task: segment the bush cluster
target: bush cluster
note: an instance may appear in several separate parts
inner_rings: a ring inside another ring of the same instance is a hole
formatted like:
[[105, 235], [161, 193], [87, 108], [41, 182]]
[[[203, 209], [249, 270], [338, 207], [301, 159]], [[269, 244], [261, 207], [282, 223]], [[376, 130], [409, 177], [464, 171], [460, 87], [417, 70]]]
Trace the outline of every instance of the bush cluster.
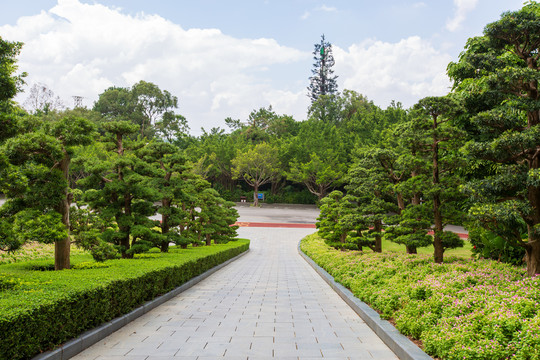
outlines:
[[347, 287], [360, 299], [379, 312], [383, 318], [393, 319], [398, 330], [404, 334], [422, 341], [424, 349], [429, 355], [446, 360], [469, 359], [540, 359], [540, 276], [528, 278], [524, 268], [487, 260], [462, 259], [448, 256], [442, 264], [435, 264], [430, 255], [410, 255], [394, 253], [364, 253], [356, 251], [339, 251], [329, 247], [318, 235], [312, 235], [302, 240], [301, 249], [342, 284]]
[[[152, 254], [152, 259], [121, 259], [108, 261], [96, 267], [84, 262], [70, 270], [56, 271], [41, 271], [31, 270], [32, 262], [1, 265], [0, 284], [0, 359], [4, 360], [26, 359], [52, 348], [96, 326], [129, 312], [138, 306], [181, 285], [192, 278], [221, 263], [249, 249], [249, 240], [239, 240], [224, 244], [217, 244], [210, 247], [202, 247], [183, 249], [173, 249], [168, 253]], [[37, 267], [45, 267], [42, 260]]]

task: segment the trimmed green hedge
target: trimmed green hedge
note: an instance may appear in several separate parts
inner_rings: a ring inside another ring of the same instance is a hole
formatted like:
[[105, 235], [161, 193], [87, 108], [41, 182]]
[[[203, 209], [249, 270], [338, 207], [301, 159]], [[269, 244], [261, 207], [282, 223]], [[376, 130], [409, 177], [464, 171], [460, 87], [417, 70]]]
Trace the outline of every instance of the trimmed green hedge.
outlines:
[[88, 330], [129, 312], [147, 301], [166, 293], [208, 270], [247, 250], [249, 246], [249, 240], [239, 240], [224, 244], [184, 249], [174, 249], [167, 253], [150, 258], [110, 260], [106, 262], [107, 267], [98, 267], [84, 266], [79, 269], [56, 271], [45, 271], [31, 270], [37, 265], [32, 261], [14, 264], [0, 265], [0, 359], [26, 359], [48, 350], [75, 337]]

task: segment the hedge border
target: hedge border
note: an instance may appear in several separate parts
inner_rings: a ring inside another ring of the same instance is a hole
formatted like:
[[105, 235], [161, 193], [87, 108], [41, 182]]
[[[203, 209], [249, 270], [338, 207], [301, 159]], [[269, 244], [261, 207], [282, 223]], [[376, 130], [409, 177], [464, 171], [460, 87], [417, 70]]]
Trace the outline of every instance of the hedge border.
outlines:
[[342, 285], [336, 282], [332, 276], [301, 250], [301, 240], [298, 244], [298, 252], [306, 261], [333, 289], [364, 321], [381, 339], [396, 355], [399, 359], [406, 360], [432, 360], [432, 358], [423, 351], [410, 340], [399, 332], [392, 324], [385, 320], [381, 319], [379, 314], [365, 303], [355, 297], [351, 291]]
[[78, 337], [67, 342], [54, 350], [48, 351], [32, 358], [32, 360], [64, 360], [69, 359], [110, 335], [124, 326], [150, 311], [175, 297], [208, 277], [229, 264], [234, 261], [245, 255], [249, 252], [249, 247], [248, 249], [228, 260], [195, 277], [169, 292], [154, 299], [149, 301], [125, 315], [118, 317], [94, 329], [85, 332]]

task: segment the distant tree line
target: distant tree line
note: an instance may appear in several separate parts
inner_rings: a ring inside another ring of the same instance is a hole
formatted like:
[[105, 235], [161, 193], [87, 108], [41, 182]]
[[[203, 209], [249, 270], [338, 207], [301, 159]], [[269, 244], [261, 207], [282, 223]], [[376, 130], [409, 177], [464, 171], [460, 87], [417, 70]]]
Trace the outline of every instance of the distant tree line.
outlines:
[[[92, 109], [52, 110], [50, 106], [26, 112], [11, 101], [22, 85], [23, 77], [15, 75], [17, 54], [22, 44], [2, 41], [0, 140], [0, 189], [10, 199], [0, 210], [0, 247], [12, 250], [28, 239], [55, 239], [59, 249], [72, 240], [93, 251], [98, 259], [118, 254], [127, 257], [156, 245], [166, 252], [169, 243], [184, 244], [226, 240], [234, 235], [226, 230], [236, 217], [231, 202], [252, 194], [255, 205], [262, 190], [270, 202], [319, 203], [321, 210], [318, 226], [321, 235], [335, 247], [381, 251], [383, 238], [405, 245], [407, 253], [415, 254], [418, 248], [433, 244], [435, 262], [442, 262], [445, 250], [464, 244], [456, 234], [444, 230], [447, 224], [466, 224], [477, 255], [515, 263], [526, 263], [529, 276], [540, 273], [540, 128], [540, 95], [538, 89], [538, 65], [540, 37], [540, 4], [530, 0], [521, 10], [503, 14], [500, 20], [487, 25], [482, 36], [469, 39], [458, 61], [448, 65], [448, 74], [453, 82], [452, 92], [444, 96], [424, 98], [408, 110], [396, 101], [383, 110], [366, 97], [349, 89], [338, 93], [331, 46], [323, 37], [313, 52], [315, 61], [309, 88], [310, 103], [304, 122], [274, 111], [271, 106], [254, 109], [246, 119], [224, 119], [228, 129], [213, 128], [196, 137], [189, 135], [186, 119], [177, 113], [178, 98], [143, 80], [129, 88], [111, 87], [102, 93]], [[160, 213], [161, 223], [148, 219]]]

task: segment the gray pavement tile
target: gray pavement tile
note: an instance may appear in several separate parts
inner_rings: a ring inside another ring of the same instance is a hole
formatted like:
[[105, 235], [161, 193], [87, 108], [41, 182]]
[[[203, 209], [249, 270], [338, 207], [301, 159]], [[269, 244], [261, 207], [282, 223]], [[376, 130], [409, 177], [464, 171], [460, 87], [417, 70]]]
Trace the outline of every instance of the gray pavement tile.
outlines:
[[177, 353], [180, 348], [180, 345], [179, 345], [175, 347], [154, 348], [146, 348], [142, 347], [138, 348], [134, 348], [129, 352], [125, 355], [127, 356], [142, 355], [151, 356], [149, 355], [158, 356], [168, 356], [172, 357], [173, 356]]
[[141, 348], [156, 349], [161, 345], [163, 341], [157, 340], [150, 340], [146, 342], [145, 342], [138, 340], [132, 341], [128, 340], [124, 340], [117, 343], [113, 346], [110, 348], [119, 349], [126, 349]]
[[113, 355], [100, 355], [100, 356], [95, 359], [98, 360], [145, 360], [149, 356], [143, 355], [129, 355], [125, 356]]
[[[363, 359], [380, 358], [385, 359], [397, 359], [370, 329], [310, 267], [296, 252], [296, 246], [299, 239], [313, 230], [307, 229], [258, 229], [240, 228], [240, 236], [252, 239], [250, 253], [217, 272], [193, 287], [133, 322], [108, 338], [107, 342], [100, 342], [77, 356], [73, 360], [95, 360], [91, 357], [107, 356], [126, 359], [118, 356], [146, 357], [150, 360], [170, 359], [241, 359], [245, 360], [270, 359], [317, 359], [335, 357], [343, 360], [353, 356]], [[129, 347], [124, 349], [112, 346]]]
[[[348, 357], [328, 357], [324, 356], [326, 357], [322, 357], [323, 359], [328, 360], [348, 360]], [[321, 359], [321, 357], [305, 357], [301, 356], [297, 359], [302, 360], [314, 360]]]
[[207, 356], [222, 357], [225, 353], [228, 348], [230, 348], [231, 344], [229, 343], [207, 343], [200, 354], [200, 356]]
[[[278, 357], [256, 356], [248, 356], [248, 360], [276, 360], [277, 358]], [[298, 356], [281, 356], [280, 355], [279, 360], [298, 360]]]

